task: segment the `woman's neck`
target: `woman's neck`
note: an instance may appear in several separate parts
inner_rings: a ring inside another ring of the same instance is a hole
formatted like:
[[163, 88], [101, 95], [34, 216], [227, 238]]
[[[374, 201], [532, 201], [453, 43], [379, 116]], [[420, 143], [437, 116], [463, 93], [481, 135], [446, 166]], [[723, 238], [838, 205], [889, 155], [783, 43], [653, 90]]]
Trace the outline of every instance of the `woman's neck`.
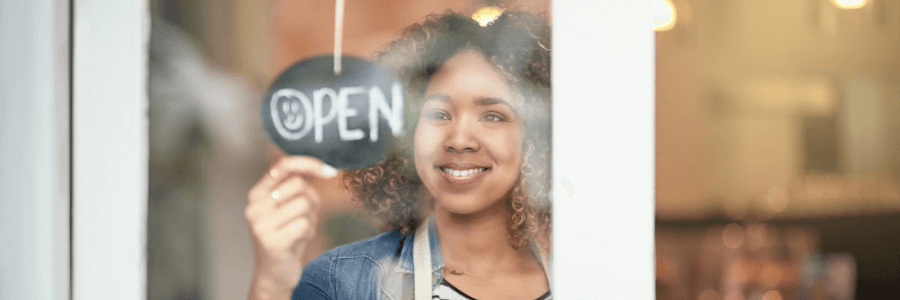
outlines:
[[519, 265], [522, 258], [522, 253], [510, 244], [507, 226], [508, 210], [504, 207], [498, 211], [491, 213], [484, 213], [473, 215], [464, 215], [454, 214], [436, 206], [434, 217], [443, 257], [447, 268], [452, 272], [467, 273], [474, 276], [487, 275], [511, 271]]

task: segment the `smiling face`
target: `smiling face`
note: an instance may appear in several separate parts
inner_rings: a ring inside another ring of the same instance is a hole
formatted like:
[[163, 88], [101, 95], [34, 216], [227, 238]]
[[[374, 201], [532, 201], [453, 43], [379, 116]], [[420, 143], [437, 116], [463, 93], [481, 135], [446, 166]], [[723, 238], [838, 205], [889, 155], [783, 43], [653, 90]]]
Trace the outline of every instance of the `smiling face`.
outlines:
[[504, 211], [506, 207], [504, 200], [518, 179], [522, 162], [523, 129], [513, 101], [511, 90], [501, 74], [477, 52], [467, 50], [456, 54], [444, 63], [432, 77], [426, 90], [420, 117], [415, 135], [415, 163], [418, 175], [435, 200], [435, 210], [461, 215], [470, 215], [488, 212]]

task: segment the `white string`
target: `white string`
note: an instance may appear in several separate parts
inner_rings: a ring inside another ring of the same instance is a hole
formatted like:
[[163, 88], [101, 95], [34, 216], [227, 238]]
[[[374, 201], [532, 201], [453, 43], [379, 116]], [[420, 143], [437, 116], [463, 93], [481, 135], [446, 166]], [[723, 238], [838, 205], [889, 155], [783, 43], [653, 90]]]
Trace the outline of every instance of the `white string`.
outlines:
[[342, 37], [342, 32], [344, 9], [344, 0], [336, 0], [335, 23], [335, 29], [334, 56], [334, 71], [335, 75], [340, 75], [341, 71], [341, 59]]

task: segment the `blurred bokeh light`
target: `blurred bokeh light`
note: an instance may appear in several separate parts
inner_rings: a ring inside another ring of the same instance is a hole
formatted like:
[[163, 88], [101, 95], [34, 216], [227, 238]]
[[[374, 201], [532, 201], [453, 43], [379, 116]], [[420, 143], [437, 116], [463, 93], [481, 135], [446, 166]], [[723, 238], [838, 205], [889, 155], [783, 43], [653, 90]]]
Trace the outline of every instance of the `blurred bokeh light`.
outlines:
[[[657, 259], [684, 279], [658, 276], [657, 299], [802, 299], [879, 299], [892, 294], [900, 276], [900, 164], [900, 60], [900, 1], [764, 0], [751, 1], [672, 0], [679, 13], [677, 26], [656, 33], [656, 136], [657, 154], [656, 167]], [[690, 22], [683, 22], [683, 8], [690, 8]]]
[[855, 9], [860, 8], [864, 6], [868, 3], [868, 0], [832, 0], [833, 3], [839, 7], [843, 9]]
[[483, 28], [498, 18], [502, 13], [504, 9], [494, 6], [485, 6], [476, 10], [471, 16], [474, 20], [478, 22]]
[[671, 0], [653, 0], [651, 3], [651, 8], [653, 29], [656, 31], [666, 31], [672, 29], [677, 21], [677, 12], [675, 6]]

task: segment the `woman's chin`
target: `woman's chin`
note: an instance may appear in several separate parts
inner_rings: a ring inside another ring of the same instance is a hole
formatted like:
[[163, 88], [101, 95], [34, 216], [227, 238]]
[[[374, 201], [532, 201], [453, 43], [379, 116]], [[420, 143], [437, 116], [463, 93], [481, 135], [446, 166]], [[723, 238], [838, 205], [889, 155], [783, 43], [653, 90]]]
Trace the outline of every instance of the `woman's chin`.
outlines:
[[450, 215], [457, 217], [465, 217], [474, 215], [478, 213], [479, 209], [475, 208], [463, 207], [450, 207], [452, 208], [448, 208], [444, 209], [444, 212]]
[[448, 199], [438, 200], [436, 203], [436, 207], [438, 211], [442, 211], [448, 214], [460, 217], [468, 217], [492, 213], [493, 212], [501, 214], [502, 210], [496, 209], [500, 203], [486, 203], [483, 201], [473, 201], [471, 198], [467, 199], [463, 198], [453, 199]]

